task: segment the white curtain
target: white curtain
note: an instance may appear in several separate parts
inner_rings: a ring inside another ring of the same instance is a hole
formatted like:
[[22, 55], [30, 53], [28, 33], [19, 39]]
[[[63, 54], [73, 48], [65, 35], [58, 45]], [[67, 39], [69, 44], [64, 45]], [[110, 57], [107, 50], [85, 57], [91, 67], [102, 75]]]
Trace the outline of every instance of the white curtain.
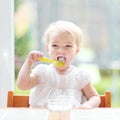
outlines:
[[13, 90], [14, 86], [14, 32], [13, 27], [14, 29], [13, 25], [14, 13], [14, 0], [0, 0], [0, 108], [3, 107], [5, 107], [7, 104], [7, 91], [9, 90]]

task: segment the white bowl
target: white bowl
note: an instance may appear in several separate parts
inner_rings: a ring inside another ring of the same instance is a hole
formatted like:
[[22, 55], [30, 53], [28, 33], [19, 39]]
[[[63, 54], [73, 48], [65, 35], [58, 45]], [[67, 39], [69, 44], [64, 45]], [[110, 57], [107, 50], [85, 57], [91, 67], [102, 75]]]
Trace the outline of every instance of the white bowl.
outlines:
[[53, 111], [65, 111], [70, 110], [73, 106], [74, 97], [70, 96], [61, 95], [59, 96], [58, 96], [54, 98], [48, 100], [48, 108]]

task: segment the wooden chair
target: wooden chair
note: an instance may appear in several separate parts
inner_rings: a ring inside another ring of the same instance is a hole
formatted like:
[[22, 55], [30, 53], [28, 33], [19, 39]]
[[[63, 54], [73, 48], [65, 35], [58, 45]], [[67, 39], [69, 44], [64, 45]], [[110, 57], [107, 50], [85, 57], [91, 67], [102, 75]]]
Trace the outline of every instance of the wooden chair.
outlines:
[[[8, 91], [7, 108], [8, 107], [29, 107], [29, 95], [17, 95], [13, 93], [15, 92], [11, 91]], [[111, 92], [107, 90], [107, 92], [106, 90], [104, 95], [100, 95], [101, 101], [99, 108], [100, 107], [111, 107]]]
[[100, 105], [98, 106], [101, 107], [111, 107], [111, 91], [107, 90], [106, 90], [104, 95], [100, 95], [101, 101]]
[[7, 107], [29, 107], [29, 95], [18, 95], [13, 93], [15, 92], [11, 91], [8, 91], [7, 103]]

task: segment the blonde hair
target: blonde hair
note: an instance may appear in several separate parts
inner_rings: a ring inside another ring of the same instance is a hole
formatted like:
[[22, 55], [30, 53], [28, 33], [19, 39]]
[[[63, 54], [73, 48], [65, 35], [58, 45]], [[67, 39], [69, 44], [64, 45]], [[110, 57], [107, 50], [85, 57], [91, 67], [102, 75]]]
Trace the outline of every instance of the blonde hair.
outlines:
[[50, 24], [50, 25], [45, 32], [44, 37], [43, 35], [43, 39], [47, 40], [46, 41], [46, 45], [47, 43], [48, 45], [50, 40], [49, 37], [52, 32], [56, 32], [60, 33], [61, 32], [65, 32], [70, 33], [70, 34], [73, 38], [73, 40], [75, 40], [78, 50], [79, 50], [81, 45], [81, 41], [83, 37], [83, 35], [82, 31], [78, 26], [71, 22], [65, 21], [57, 21], [55, 22]]

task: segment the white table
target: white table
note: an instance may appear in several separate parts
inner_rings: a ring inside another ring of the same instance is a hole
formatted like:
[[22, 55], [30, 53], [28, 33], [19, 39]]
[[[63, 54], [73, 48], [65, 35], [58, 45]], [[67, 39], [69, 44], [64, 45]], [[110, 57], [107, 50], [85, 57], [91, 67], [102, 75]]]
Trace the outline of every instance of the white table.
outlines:
[[70, 111], [58, 112], [53, 111], [53, 112], [50, 111], [46, 109], [38, 109], [22, 108], [2, 108], [4, 109], [0, 109], [0, 120], [120, 120], [120, 108], [103, 108], [87, 109], [74, 109]]
[[45, 109], [30, 109], [26, 108], [28, 109], [24, 108], [9, 108], [11, 109], [7, 108], [9, 109], [0, 109], [0, 120], [48, 120], [49, 111]]
[[71, 120], [120, 120], [120, 108], [99, 108], [95, 109], [89, 109], [85, 110], [87, 109], [72, 110], [70, 116], [71, 114]]

